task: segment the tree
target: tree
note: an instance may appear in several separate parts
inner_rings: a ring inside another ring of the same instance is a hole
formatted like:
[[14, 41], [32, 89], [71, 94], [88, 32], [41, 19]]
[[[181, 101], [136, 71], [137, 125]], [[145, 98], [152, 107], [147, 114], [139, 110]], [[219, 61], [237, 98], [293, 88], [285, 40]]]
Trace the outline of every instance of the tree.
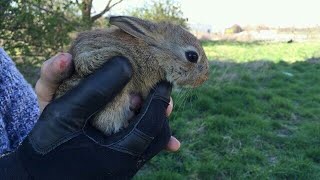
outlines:
[[104, 9], [100, 12], [94, 15], [92, 15], [92, 4], [93, 0], [82, 0], [82, 1], [80, 4], [78, 0], [76, 0], [76, 2], [78, 6], [81, 11], [82, 15], [82, 22], [84, 23], [84, 27], [90, 29], [95, 21], [101, 17], [115, 6], [123, 1], [124, 0], [108, 0]]
[[143, 18], [141, 19], [146, 19], [158, 22], [161, 21], [169, 21], [176, 24], [183, 25], [181, 26], [187, 27], [187, 19], [183, 17], [183, 13], [182, 13], [180, 4], [175, 0], [161, 0], [159, 1], [155, 0], [151, 0], [150, 3], [145, 5], [144, 7], [129, 11], [129, 14], [133, 16]]
[[4, 9], [1, 14], [0, 31], [0, 39], [4, 42], [3, 45], [8, 52], [12, 55], [37, 56], [48, 56], [51, 50], [59, 50], [71, 39], [66, 35], [74, 29], [71, 22], [63, 11], [62, 9], [67, 8], [68, 4], [63, 4], [62, 2], [48, 3], [44, 1], [28, 0], [24, 1], [18, 0], [5, 1]]
[[0, 42], [4, 48], [8, 51], [11, 56], [21, 56], [25, 57], [29, 56], [33, 57], [32, 59], [48, 57], [59, 51], [64, 50], [66, 46], [70, 44], [70, 35], [72, 32], [90, 29], [95, 21], [96, 21], [112, 8], [124, 0], [111, 0], [107, 1], [104, 10], [98, 14], [92, 15], [92, 4], [93, 0], [81, 0], [83, 1], [73, 0], [0, 0]]

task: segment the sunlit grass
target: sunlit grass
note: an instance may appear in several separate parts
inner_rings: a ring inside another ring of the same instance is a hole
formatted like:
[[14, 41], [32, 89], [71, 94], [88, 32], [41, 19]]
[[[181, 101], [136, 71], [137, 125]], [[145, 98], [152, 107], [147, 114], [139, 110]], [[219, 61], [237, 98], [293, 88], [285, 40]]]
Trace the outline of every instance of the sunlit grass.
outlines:
[[261, 42], [246, 43], [244, 42], [219, 42], [208, 41], [203, 43], [204, 49], [207, 55], [210, 60], [231, 60], [235, 62], [246, 62], [260, 60], [266, 60], [274, 62], [284, 61], [288, 62], [292, 62], [301, 61], [320, 55], [320, 42], [305, 42], [283, 43]]

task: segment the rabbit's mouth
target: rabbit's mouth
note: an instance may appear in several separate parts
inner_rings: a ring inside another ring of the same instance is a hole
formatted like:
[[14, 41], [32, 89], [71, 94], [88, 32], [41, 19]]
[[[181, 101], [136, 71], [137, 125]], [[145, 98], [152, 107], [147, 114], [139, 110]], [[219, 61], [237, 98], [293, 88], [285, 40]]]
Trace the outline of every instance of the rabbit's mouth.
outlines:
[[208, 75], [203, 75], [205, 76], [202, 76], [195, 81], [193, 85], [193, 87], [197, 87], [201, 85], [206, 81], [208, 80]]
[[176, 68], [172, 67], [167, 70], [166, 76], [166, 80], [170, 82], [174, 85], [178, 87], [185, 88], [195, 88], [201, 85], [206, 81], [208, 80], [209, 76], [208, 66], [209, 65], [206, 64], [202, 65], [192, 66], [181, 68], [183, 67]]
[[206, 81], [208, 80], [208, 77], [209, 76], [205, 75], [198, 78], [192, 79], [180, 79], [172, 83], [176, 86], [184, 88], [195, 88], [201, 85]]

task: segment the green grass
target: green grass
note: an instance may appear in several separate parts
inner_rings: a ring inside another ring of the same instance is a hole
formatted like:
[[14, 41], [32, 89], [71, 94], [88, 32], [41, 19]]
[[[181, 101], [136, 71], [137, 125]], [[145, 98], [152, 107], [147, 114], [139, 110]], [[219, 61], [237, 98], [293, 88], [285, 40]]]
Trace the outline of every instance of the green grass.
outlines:
[[[250, 43], [226, 42], [204, 42], [204, 47], [211, 62], [211, 72], [209, 81], [203, 86], [194, 91], [187, 91], [177, 92], [173, 94], [175, 105], [170, 121], [173, 133], [182, 143], [181, 149], [176, 153], [163, 152], [146, 165], [134, 179], [287, 179], [320, 179], [320, 60], [315, 58], [311, 59], [320, 53], [320, 43], [264, 43], [260, 42]], [[35, 82], [35, 72], [23, 71], [30, 82]]]

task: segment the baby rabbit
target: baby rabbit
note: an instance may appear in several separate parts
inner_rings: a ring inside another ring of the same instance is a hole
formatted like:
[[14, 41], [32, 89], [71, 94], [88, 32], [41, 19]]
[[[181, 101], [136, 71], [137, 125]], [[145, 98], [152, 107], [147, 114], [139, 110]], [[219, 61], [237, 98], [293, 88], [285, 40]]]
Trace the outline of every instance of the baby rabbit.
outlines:
[[133, 113], [130, 109], [130, 94], [140, 94], [144, 100], [150, 91], [160, 80], [166, 80], [177, 86], [184, 87], [194, 87], [198, 86], [208, 79], [209, 72], [208, 61], [204, 51], [196, 37], [184, 29], [180, 26], [165, 22], [155, 23], [137, 18], [125, 16], [115, 16], [110, 18], [110, 23], [113, 27], [103, 30], [96, 30], [80, 33], [73, 43], [70, 52], [72, 55], [75, 66], [75, 71], [72, 77], [63, 82], [56, 93], [56, 98], [61, 96], [67, 91], [79, 83], [79, 81], [87, 75], [91, 74], [110, 58], [116, 56], [123, 56], [129, 59], [133, 68], [133, 77], [121, 92], [116, 96], [114, 100], [110, 103], [100, 112], [95, 117], [92, 125], [107, 135], [119, 131], [121, 128], [126, 126]]

